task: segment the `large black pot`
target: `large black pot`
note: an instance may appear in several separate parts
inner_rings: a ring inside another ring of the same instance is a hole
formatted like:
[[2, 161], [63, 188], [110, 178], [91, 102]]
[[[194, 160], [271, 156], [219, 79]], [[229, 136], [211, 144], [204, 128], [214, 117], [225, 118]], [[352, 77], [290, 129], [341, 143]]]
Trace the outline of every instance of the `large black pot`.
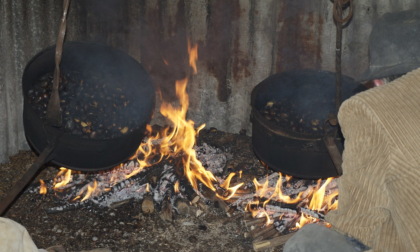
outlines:
[[[63, 49], [62, 60], [60, 66], [62, 73], [77, 71], [86, 76], [93, 74], [99, 76], [107, 75], [107, 81], [116, 85], [131, 101], [124, 110], [124, 115], [119, 114], [105, 113], [96, 115], [99, 121], [111, 116], [129, 117], [135, 120], [136, 124], [130, 131], [116, 137], [99, 139], [93, 139], [73, 134], [62, 129], [47, 130], [44, 121], [31, 103], [28, 93], [41, 76], [54, 71], [55, 64], [54, 59], [55, 45], [44, 50], [31, 59], [24, 70], [22, 82], [23, 86], [24, 104], [23, 119], [26, 138], [35, 151], [41, 153], [47, 146], [47, 142], [54, 130], [60, 136], [51, 156], [51, 163], [72, 169], [86, 171], [95, 171], [111, 168], [126, 160], [134, 154], [144, 136], [146, 124], [150, 121], [155, 103], [155, 89], [148, 74], [138, 62], [123, 52], [108, 46], [94, 43], [74, 42], [65, 42]], [[118, 113], [123, 113], [121, 109]]]
[[[341, 176], [340, 172], [333, 163], [323, 139], [327, 133], [325, 122], [332, 115], [336, 114], [335, 87], [335, 73], [316, 70], [297, 70], [273, 75], [264, 80], [253, 89], [251, 96], [252, 111], [251, 115], [252, 127], [252, 143], [254, 151], [260, 160], [267, 164], [269, 168], [297, 178], [314, 179]], [[265, 115], [265, 106], [273, 106], [273, 102], [280, 104], [291, 111], [281, 111], [288, 119], [282, 122], [270, 119], [271, 115]], [[343, 100], [349, 97], [355, 93], [360, 84], [347, 77], [342, 75], [342, 96]], [[340, 152], [343, 148], [343, 141], [341, 134], [337, 134], [335, 141]], [[302, 122], [289, 120], [294, 116], [298, 118], [303, 118]], [[317, 122], [316, 128], [310, 122]]]

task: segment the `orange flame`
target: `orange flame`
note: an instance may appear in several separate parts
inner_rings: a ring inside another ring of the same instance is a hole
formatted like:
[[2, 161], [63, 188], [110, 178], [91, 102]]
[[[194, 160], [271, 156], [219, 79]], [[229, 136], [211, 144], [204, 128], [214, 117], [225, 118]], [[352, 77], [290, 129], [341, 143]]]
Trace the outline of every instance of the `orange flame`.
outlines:
[[[124, 174], [124, 179], [130, 178], [145, 169], [158, 163], [168, 157], [179, 157], [182, 161], [184, 174], [194, 189], [197, 190], [199, 181], [217, 194], [215, 195], [224, 200], [230, 200], [244, 183], [240, 183], [234, 186], [230, 185], [235, 173], [231, 173], [221, 184], [212, 173], [204, 168], [194, 148], [198, 134], [205, 124], [195, 128], [194, 121], [186, 119], [189, 103], [189, 97], [187, 91], [189, 76], [175, 82], [175, 89], [179, 104], [173, 104], [163, 101], [159, 111], [167, 119], [170, 125], [159, 132], [155, 133], [150, 125], [145, 126], [148, 136], [140, 145], [136, 153], [131, 159], [138, 163], [135, 169]], [[283, 186], [284, 182], [290, 184], [292, 177], [278, 173], [278, 178], [275, 186], [269, 184], [268, 176], [264, 183], [259, 182], [254, 178], [253, 182], [255, 186], [255, 198], [247, 204], [246, 211], [251, 212], [253, 217], [260, 216], [265, 216], [267, 226], [271, 223], [270, 215], [265, 209], [269, 201], [276, 201], [288, 204], [297, 204], [310, 210], [326, 212], [338, 208], [337, 192], [326, 195], [326, 187], [333, 180], [329, 177], [321, 187], [320, 179], [316, 187], [300, 193], [293, 197], [284, 194]], [[72, 179], [72, 171], [62, 167], [56, 177], [53, 188], [57, 190], [65, 187]], [[197, 74], [198, 46], [188, 41], [189, 64], [193, 74]], [[98, 193], [98, 183], [95, 181], [82, 189], [74, 199], [86, 200]], [[296, 225], [297, 229], [308, 223], [320, 221], [306, 214], [301, 214], [300, 218]], [[41, 180], [40, 193], [46, 193], [45, 183]], [[174, 192], [179, 194], [179, 180], [174, 185]], [[111, 185], [118, 182], [122, 179], [111, 177]], [[146, 184], [146, 191], [150, 193], [150, 185]], [[169, 65], [168, 61], [163, 59], [165, 65]], [[124, 168], [121, 163], [117, 168]], [[238, 177], [243, 177], [241, 170]]]
[[188, 51], [190, 56], [189, 59], [189, 63], [191, 67], [192, 67], [194, 72], [192, 73], [196, 74], [197, 73], [197, 69], [196, 62], [198, 58], [198, 45], [196, 44], [192, 46], [191, 47], [191, 43], [188, 39]]
[[[186, 119], [187, 112], [189, 105], [189, 97], [186, 90], [189, 78], [176, 81], [176, 95], [179, 104], [176, 106], [163, 100], [160, 109], [160, 113], [169, 120], [170, 125], [158, 133], [154, 133], [151, 126], [147, 124], [146, 129], [149, 137], [141, 143], [136, 153], [131, 159], [138, 163], [138, 167], [125, 175], [124, 179], [129, 178], [141, 172], [144, 168], [152, 166], [158, 163], [165, 157], [180, 157], [183, 164], [184, 174], [194, 189], [198, 189], [198, 182], [200, 182], [213, 191], [216, 192], [217, 179], [211, 172], [206, 170], [198, 159], [194, 147], [196, 143], [196, 138], [200, 130], [204, 128], [204, 124], [194, 129], [194, 121]], [[192, 69], [194, 74], [197, 73], [198, 46], [188, 41], [189, 64]], [[54, 184], [55, 189], [63, 188], [72, 179], [71, 170], [63, 168], [55, 177], [61, 179]], [[221, 198], [228, 199], [233, 196], [236, 191], [243, 183], [230, 187], [231, 178], [235, 175], [230, 175], [228, 179], [221, 186], [229, 194], [224, 196], [216, 195]], [[98, 190], [96, 180], [92, 186], [89, 186], [85, 196], [82, 200], [86, 200], [96, 190]], [[112, 178], [110, 180], [110, 184], [115, 184], [121, 180], [121, 178]], [[79, 192], [75, 199], [79, 199], [84, 192]], [[123, 168], [122, 164], [114, 169]], [[164, 64], [170, 64], [164, 58]], [[175, 187], [175, 191], [180, 190]], [[150, 189], [148, 184], [148, 191]], [[174, 186], [179, 187], [177, 184]]]
[[[305, 192], [300, 192], [293, 198], [283, 193], [283, 185], [284, 181], [288, 183], [293, 178], [286, 175], [284, 179], [281, 173], [278, 173], [279, 176], [276, 183], [275, 187], [269, 185], [268, 177], [264, 183], [260, 183], [254, 178], [253, 182], [255, 186], [255, 198], [249, 202], [245, 210], [251, 212], [253, 217], [265, 215], [269, 218], [269, 214], [265, 210], [266, 205], [270, 202], [274, 201], [281, 202], [288, 204], [298, 204], [308, 209], [319, 212], [320, 211], [327, 213], [328, 211], [336, 209], [338, 205], [337, 197], [338, 193], [337, 191], [326, 196], [326, 188], [334, 178], [327, 178], [322, 186], [321, 185], [322, 180], [318, 180], [316, 188], [310, 188]], [[298, 229], [308, 223], [320, 221], [319, 220], [306, 214], [301, 214], [299, 221], [295, 224]]]
[[[335, 192], [329, 195], [326, 195], [326, 189], [328, 185], [334, 178], [327, 178], [322, 186], [320, 186], [322, 180], [318, 180], [316, 188], [312, 192], [310, 196], [310, 201], [308, 207], [311, 210], [319, 212], [319, 211], [328, 212], [336, 209], [338, 205], [338, 201], [336, 198], [339, 192]], [[300, 219], [296, 226], [300, 228], [309, 223], [318, 222], [319, 220], [311, 216], [304, 214], [302, 214]]]
[[[70, 182], [72, 178], [71, 173], [72, 175], [72, 171], [69, 169], [62, 167], [61, 166], [60, 171], [56, 176], [56, 179], [54, 180], [54, 184], [53, 188], [55, 189], [59, 189], [62, 188]], [[59, 177], [64, 176], [64, 178], [59, 182], [57, 182], [57, 178], [61, 178]]]
[[235, 186], [231, 187], [230, 188], [231, 179], [237, 174], [235, 173], [230, 173], [224, 182], [220, 185], [221, 187], [226, 189], [226, 193], [228, 193], [229, 194], [225, 197], [222, 195], [218, 195], [218, 197], [224, 200], [227, 200], [231, 198], [235, 193], [244, 183], [240, 183]]
[[309, 204], [309, 209], [319, 211], [321, 210], [324, 204], [325, 189], [327, 185], [331, 182], [332, 178], [328, 178], [325, 182], [321, 187], [319, 187], [320, 181], [318, 181], [318, 185], [319, 189], [314, 192], [316, 193], [313, 193], [311, 200]]
[[93, 196], [97, 188], [97, 181], [95, 180], [94, 179], [93, 183], [89, 184], [87, 188], [87, 191], [85, 195], [82, 199], [81, 201], [84, 201], [90, 198], [92, 194]]
[[[283, 202], [289, 204], [295, 204], [302, 200], [301, 195], [302, 197], [302, 193], [300, 193], [294, 198], [289, 197], [291, 196], [285, 195], [284, 195], [282, 190], [283, 178], [281, 173], [278, 173], [279, 177], [274, 188], [273, 187], [269, 187], [269, 182], [267, 178], [263, 185], [262, 185], [254, 178], [253, 182], [255, 186], [256, 190], [256, 195], [260, 198], [266, 198], [263, 205], [264, 206], [271, 200], [275, 200]], [[286, 176], [286, 181], [290, 181], [290, 177]]]
[[174, 192], [178, 194], [179, 192], [180, 194], [179, 185], [179, 180], [177, 180], [174, 185]]
[[[176, 96], [179, 102], [178, 106], [163, 101], [159, 112], [170, 121], [170, 127], [166, 128], [141, 144], [135, 157], [140, 165], [140, 168], [127, 176], [128, 177], [135, 175], [145, 167], [148, 167], [159, 162], [166, 156], [180, 156], [183, 164], [184, 174], [195, 190], [198, 188], [198, 180], [213, 191], [216, 191], [217, 180], [211, 172], [206, 170], [198, 159], [194, 148], [199, 131], [205, 127], [205, 123], [196, 129], [194, 127], [194, 121], [186, 119], [189, 103], [189, 97], [186, 90], [189, 78], [187, 77], [175, 82]], [[188, 40], [189, 63], [194, 73], [197, 73], [198, 45], [192, 45]], [[222, 198], [230, 198], [234, 193], [242, 184], [229, 188], [229, 182], [223, 184], [230, 193], [227, 197], [219, 196]], [[147, 131], [152, 132], [150, 125]], [[144, 159], [138, 159], [139, 155]], [[157, 159], [154, 163], [152, 159]]]
[[44, 181], [41, 179], [39, 180], [40, 184], [40, 188], [39, 193], [42, 194], [46, 194], [47, 192], [47, 188]]

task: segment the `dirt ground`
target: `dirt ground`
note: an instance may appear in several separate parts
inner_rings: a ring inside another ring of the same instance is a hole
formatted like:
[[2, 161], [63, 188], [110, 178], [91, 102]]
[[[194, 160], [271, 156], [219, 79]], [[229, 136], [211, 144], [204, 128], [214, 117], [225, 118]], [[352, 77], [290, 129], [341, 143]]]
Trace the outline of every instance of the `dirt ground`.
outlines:
[[[67, 252], [89, 250], [101, 248], [105, 251], [177, 251], [181, 252], [216, 251], [253, 251], [252, 240], [247, 237], [248, 230], [243, 221], [243, 213], [236, 210], [227, 215], [216, 201], [208, 201], [204, 210], [199, 215], [195, 212], [181, 215], [175, 212], [172, 221], [163, 220], [160, 216], [158, 211], [148, 214], [143, 213], [141, 209], [142, 201], [132, 199], [114, 208], [103, 208], [92, 206], [54, 214], [48, 213], [44, 209], [57, 205], [57, 196], [52, 193], [44, 195], [29, 193], [25, 191], [16, 201], [4, 216], [16, 221], [24, 226], [28, 231], [38, 248], [47, 248], [54, 246], [61, 245]], [[215, 147], [228, 149], [233, 154], [227, 162], [224, 173], [228, 173], [234, 170], [242, 170], [245, 177], [263, 176], [268, 172], [259, 162], [252, 152], [251, 139], [244, 134], [229, 134], [213, 129], [205, 129], [200, 134], [199, 143], [204, 142]], [[23, 151], [11, 158], [9, 163], [0, 165], [0, 171], [2, 175], [0, 186], [0, 199], [4, 198], [8, 191], [33, 163], [37, 156], [31, 151]], [[31, 186], [38, 184], [39, 179], [48, 180], [53, 179], [58, 171], [58, 167], [48, 165], [44, 167]], [[266, 249], [266, 251], [282, 251], [281, 247]]]

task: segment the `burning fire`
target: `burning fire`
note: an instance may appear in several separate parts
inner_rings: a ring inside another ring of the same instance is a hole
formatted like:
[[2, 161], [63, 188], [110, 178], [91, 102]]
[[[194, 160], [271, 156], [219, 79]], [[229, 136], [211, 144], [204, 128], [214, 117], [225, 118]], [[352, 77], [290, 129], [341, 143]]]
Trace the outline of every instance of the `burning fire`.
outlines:
[[[179, 101], [177, 106], [163, 101], [159, 112], [168, 119], [170, 125], [153, 136], [152, 133], [152, 128], [149, 124], [146, 129], [150, 136], [145, 142], [140, 145], [137, 152], [132, 158], [136, 160], [139, 164], [139, 168], [132, 171], [124, 178], [129, 178], [139, 173], [145, 168], [150, 167], [168, 157], [180, 157], [182, 161], [184, 170], [184, 174], [195, 190], [198, 190], [198, 180], [208, 188], [215, 192], [217, 196], [223, 199], [229, 199], [243, 183], [230, 187], [230, 182], [235, 173], [230, 174], [228, 179], [220, 185], [215, 176], [209, 171], [204, 168], [200, 160], [198, 160], [194, 147], [196, 143], [196, 138], [200, 130], [204, 128], [205, 124], [201, 125], [196, 129], [192, 120], [187, 120], [186, 117], [189, 104], [189, 98], [186, 89], [189, 77], [176, 81], [176, 95]], [[188, 42], [189, 63], [195, 75], [197, 72], [198, 46]], [[58, 189], [62, 188], [71, 181], [71, 170], [62, 167], [57, 177], [63, 178], [55, 183], [54, 188]], [[78, 195], [86, 193], [82, 201], [97, 193], [94, 192], [98, 190], [96, 181], [91, 185]], [[116, 184], [120, 179], [113, 179]], [[219, 195], [220, 187], [223, 195]], [[80, 198], [81, 196], [76, 197], [76, 199]]]
[[[198, 158], [194, 148], [198, 134], [205, 127], [204, 123], [195, 129], [194, 121], [186, 119], [189, 102], [189, 98], [186, 89], [190, 77], [186, 78], [176, 81], [176, 95], [178, 99], [178, 104], [163, 102], [160, 108], [160, 113], [167, 118], [170, 125], [159, 132], [153, 133], [152, 128], [149, 124], [146, 129], [149, 137], [142, 142], [136, 153], [131, 159], [136, 161], [139, 165], [134, 169], [127, 172], [123, 176], [110, 178], [110, 186], [137, 174], [146, 168], [154, 165], [169, 157], [181, 159], [183, 167], [183, 173], [196, 191], [200, 182], [216, 194], [221, 200], [230, 200], [244, 183], [231, 186], [231, 182], [236, 173], [232, 173], [223, 181], [219, 181], [214, 174], [206, 169]], [[338, 193], [326, 195], [326, 189], [332, 178], [328, 179], [321, 186], [321, 179], [315, 188], [304, 192], [300, 192], [295, 196], [286, 195], [283, 191], [285, 182], [287, 184], [291, 177], [284, 177], [279, 173], [279, 177], [275, 186], [270, 186], [267, 179], [263, 184], [254, 179], [255, 191], [255, 196], [245, 209], [251, 212], [254, 217], [266, 216], [268, 225], [275, 220], [270, 219], [270, 212], [265, 209], [270, 202], [279, 202], [283, 204], [296, 205], [300, 207], [305, 207], [309, 210], [325, 213], [337, 207], [338, 202], [337, 197]], [[96, 181], [92, 181], [80, 191], [74, 200], [84, 201], [104, 190], [108, 190], [111, 188], [101, 188]], [[62, 167], [54, 182], [54, 190], [64, 189], [72, 179], [72, 171]], [[197, 73], [198, 46], [188, 42], [189, 62], [193, 74]], [[297, 229], [310, 221], [316, 223], [317, 219], [303, 212], [296, 224]], [[179, 180], [174, 185], [174, 192], [179, 194]], [[122, 164], [114, 169], [124, 169]], [[150, 190], [149, 183], [146, 191]], [[238, 177], [242, 177], [241, 171]]]
[[[205, 124], [201, 125], [196, 130], [194, 127], [194, 121], [186, 119], [189, 103], [189, 97], [186, 88], [189, 80], [188, 77], [181, 80], [176, 81], [176, 95], [179, 101], [179, 105], [175, 107], [172, 103], [163, 102], [160, 108], [160, 113], [169, 120], [171, 126], [166, 128], [155, 136], [150, 138], [143, 144], [139, 147], [139, 151], [136, 156], [142, 156], [143, 160], [136, 159], [140, 164], [140, 169], [131, 173], [128, 177], [135, 175], [144, 168], [154, 164], [150, 161], [157, 155], [161, 157], [157, 161], [159, 162], [165, 157], [181, 157], [184, 170], [184, 174], [195, 190], [198, 190], [198, 181], [216, 193], [216, 185], [218, 182], [216, 178], [210, 171], [206, 170], [198, 159], [194, 147], [196, 143], [196, 138], [200, 130], [204, 128]], [[189, 62], [194, 74], [197, 73], [198, 46], [188, 42]], [[217, 195], [222, 198], [230, 198], [242, 184], [233, 187], [229, 187], [229, 182], [223, 184], [220, 186], [231, 193], [227, 196]], [[151, 133], [151, 128], [149, 127], [149, 133]], [[233, 178], [234, 174], [229, 176]]]
[[46, 194], [47, 192], [47, 188], [44, 181], [41, 179], [39, 180], [40, 184], [40, 188], [39, 193], [42, 194]]
[[[72, 171], [72, 170], [62, 167], [61, 166], [60, 171], [57, 175], [55, 180], [54, 187], [52, 188], [56, 189], [60, 189], [66, 186], [71, 180], [72, 176], [71, 177]], [[62, 179], [59, 181], [58, 182], [57, 178], [61, 178], [64, 177], [64, 179]], [[60, 176], [63, 175], [65, 176]]]
[[[263, 184], [259, 183], [254, 177], [255, 195], [253, 200], [247, 205], [246, 209], [251, 212], [253, 217], [266, 217], [267, 221], [266, 224], [271, 224], [276, 220], [269, 217], [271, 215], [270, 211], [266, 209], [267, 204], [280, 204], [295, 205], [297, 210], [301, 210], [301, 212], [294, 228], [300, 228], [308, 223], [320, 222], [320, 219], [309, 214], [311, 212], [316, 216], [320, 216], [319, 212], [325, 214], [329, 211], [336, 209], [338, 206], [338, 191], [335, 190], [327, 194], [326, 189], [333, 179], [334, 178], [327, 178], [321, 186], [322, 181], [320, 178], [317, 182], [317, 185], [299, 193], [293, 198], [283, 193], [284, 189], [290, 186], [289, 182], [290, 177], [283, 178], [282, 174], [278, 172], [278, 177], [275, 187], [269, 186], [269, 181], [267, 178]], [[283, 216], [279, 216], [280, 220]]]

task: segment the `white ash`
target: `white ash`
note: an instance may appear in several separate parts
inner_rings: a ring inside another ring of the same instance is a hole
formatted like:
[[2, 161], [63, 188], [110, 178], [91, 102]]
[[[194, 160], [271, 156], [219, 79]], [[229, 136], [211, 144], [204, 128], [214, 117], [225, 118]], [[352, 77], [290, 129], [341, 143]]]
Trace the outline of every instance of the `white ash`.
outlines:
[[[129, 177], [142, 172], [146, 169], [154, 169], [150, 167], [143, 169], [136, 160], [132, 160], [106, 171], [102, 171], [95, 174], [93, 179], [88, 177], [92, 175], [73, 171], [69, 181], [65, 186], [58, 188], [61, 191], [69, 191], [76, 192], [76, 194], [61, 194], [63, 200], [73, 199], [78, 195], [83, 198], [89, 186], [92, 187], [93, 181], [97, 181], [97, 190], [91, 195], [97, 198], [115, 185], [124, 181]], [[215, 175], [223, 173], [229, 154], [222, 151], [205, 143], [200, 146], [196, 146], [195, 149], [197, 154], [197, 158], [201, 161], [204, 167]], [[173, 172], [173, 166], [165, 166], [157, 188], [151, 188], [154, 198], [157, 202], [161, 201], [168, 189], [168, 187], [173, 187], [174, 181], [176, 177]], [[123, 200], [129, 198], [131, 193], [133, 198], [139, 198], [143, 197], [138, 190], [141, 191], [144, 185], [128, 185], [133, 188], [115, 190], [113, 197], [112, 195], [108, 197], [109, 202], [104, 202], [100, 205], [108, 205], [118, 200], [118, 196]], [[55, 178], [55, 183], [65, 180], [65, 174]], [[153, 144], [159, 144], [159, 140], [154, 140]], [[51, 190], [53, 185], [49, 185], [49, 189]]]
[[226, 165], [228, 158], [229, 153], [226, 153], [219, 149], [215, 147], [213, 147], [205, 143], [204, 142], [201, 146], [197, 146], [194, 148], [196, 152], [197, 156], [197, 157], [201, 162], [203, 166], [204, 167], [215, 175], [220, 174], [222, 173]]
[[140, 185], [134, 184], [128, 187], [125, 187], [120, 190], [115, 191], [115, 192], [104, 197], [99, 200], [96, 199], [98, 198], [91, 198], [87, 199], [98, 205], [102, 207], [109, 207], [114, 203], [129, 199], [139, 199], [139, 200], [143, 199], [144, 195], [145, 195], [146, 191], [147, 184]]
[[294, 186], [292, 187], [283, 187], [282, 190], [283, 195], [288, 195], [288, 196], [292, 195], [296, 195], [300, 193], [301, 192], [307, 191], [308, 189], [308, 187], [304, 186], [299, 187], [295, 188]]
[[[161, 203], [165, 197], [169, 198], [174, 207], [177, 198], [184, 198], [183, 193], [174, 193], [174, 185], [178, 179], [172, 166], [165, 164], [155, 186], [148, 185], [149, 192], [146, 191], [147, 183], [140, 184], [135, 180], [131, 183], [126, 180], [128, 175], [138, 172], [143, 172], [137, 161], [129, 161], [114, 169], [96, 174], [95, 179], [98, 183], [98, 188], [105, 190], [123, 181], [127, 181], [127, 185], [117, 189], [110, 193], [103, 193], [103, 195], [96, 195], [86, 200], [102, 207], [109, 207], [113, 204], [129, 199], [142, 199], [146, 193], [153, 195], [154, 202]], [[257, 182], [268, 190], [263, 195], [259, 195], [259, 192], [242, 195], [229, 205], [235, 207], [240, 211], [245, 211], [246, 205], [252, 202], [256, 196], [274, 201], [279, 200], [277, 196], [272, 197], [278, 183], [281, 183], [282, 194], [290, 196], [295, 195], [303, 191], [306, 198], [315, 189], [316, 185], [305, 186], [305, 181], [293, 180], [293, 182], [286, 182], [286, 177], [282, 175], [282, 180], [279, 182], [280, 173], [274, 172], [269, 175], [261, 178]], [[230, 153], [221, 150], [204, 143], [200, 146], [195, 146], [197, 157], [205, 168], [214, 174], [220, 183], [225, 180], [221, 177], [226, 166], [227, 161], [230, 157]], [[257, 211], [257, 217], [263, 217], [268, 215], [272, 221], [281, 220], [282, 224], [279, 228], [283, 231], [284, 227], [292, 225], [300, 215], [296, 209], [283, 208], [275, 204], [271, 205], [268, 203], [264, 208], [260, 207]], [[90, 183], [83, 174], [74, 174], [71, 181], [67, 187], [74, 188], [78, 185], [85, 183]], [[334, 179], [327, 187], [328, 194], [338, 189]], [[315, 217], [323, 218], [323, 214], [319, 214], [313, 211], [306, 211], [306, 209], [302, 208], [305, 213]], [[199, 189], [195, 191], [200, 197], [204, 198], [200, 192], [201, 184], [199, 184]], [[86, 184], [81, 191], [86, 191], [88, 184]], [[153, 169], [153, 167], [149, 167], [145, 169]], [[250, 188], [255, 186], [249, 185]]]
[[233, 206], [240, 210], [246, 209], [244, 208], [252, 201], [255, 196], [255, 195], [251, 193], [240, 197], [237, 199], [232, 203], [231, 202], [231, 206]]
[[[257, 180], [258, 184], [263, 185], [267, 184], [268, 182], [267, 187], [270, 188], [275, 188], [278, 182], [280, 173], [276, 172], [274, 172], [269, 175], [261, 178]], [[252, 183], [248, 183], [244, 188], [245, 189], [249, 188], [253, 188], [256, 186]], [[287, 180], [286, 179], [283, 175], [281, 183], [283, 183]]]
[[[137, 161], [129, 161], [126, 163], [122, 164], [119, 166], [109, 170], [99, 172], [95, 175], [94, 180], [96, 180], [98, 184], [98, 189], [104, 189], [109, 188], [118, 183], [128, 178], [126, 177], [135, 171], [141, 172], [142, 170], [139, 165]], [[64, 190], [73, 187], [72, 189], [74, 189], [76, 185], [86, 184], [85, 186], [89, 185], [89, 182], [87, 185], [86, 183], [88, 175], [82, 173], [76, 172], [70, 176], [70, 181], [64, 186], [57, 189]], [[58, 182], [65, 180], [65, 175], [61, 175], [61, 176], [54, 179]], [[86, 188], [82, 189], [85, 190]]]
[[270, 205], [266, 205], [265, 207], [266, 211], [275, 217], [275, 215], [280, 216], [286, 214], [291, 214], [293, 215], [297, 214], [297, 211], [293, 209], [287, 208], [283, 208], [278, 206]]
[[[160, 177], [156, 187], [152, 189], [153, 198], [155, 202], [161, 202], [165, 196], [169, 193], [173, 192], [173, 188], [177, 179], [177, 177], [173, 172], [173, 166], [171, 166], [164, 164], [164, 169]], [[167, 196], [171, 196], [173, 195], [169, 195]]]
[[317, 219], [323, 220], [325, 216], [324, 214], [317, 212], [316, 211], [305, 208], [301, 208], [302, 213], [310, 216]]
[[[258, 180], [259, 185], [260, 184], [264, 184], [268, 182], [268, 187], [272, 188], [276, 188], [275, 187], [279, 179], [279, 173], [276, 172], [271, 174], [266, 177], [264, 177]], [[285, 180], [285, 177], [282, 177], [282, 184]]]

